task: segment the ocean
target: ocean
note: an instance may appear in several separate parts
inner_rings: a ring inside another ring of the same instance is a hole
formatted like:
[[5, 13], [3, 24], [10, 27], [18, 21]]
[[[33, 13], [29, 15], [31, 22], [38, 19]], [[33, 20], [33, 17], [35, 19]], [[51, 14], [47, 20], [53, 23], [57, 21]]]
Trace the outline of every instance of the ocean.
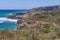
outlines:
[[7, 17], [10, 15], [11, 15], [16, 12], [23, 12], [28, 10], [0, 10], [0, 29], [3, 29], [8, 30], [6, 29], [11, 30], [16, 29], [16, 26], [17, 20], [8, 19]]

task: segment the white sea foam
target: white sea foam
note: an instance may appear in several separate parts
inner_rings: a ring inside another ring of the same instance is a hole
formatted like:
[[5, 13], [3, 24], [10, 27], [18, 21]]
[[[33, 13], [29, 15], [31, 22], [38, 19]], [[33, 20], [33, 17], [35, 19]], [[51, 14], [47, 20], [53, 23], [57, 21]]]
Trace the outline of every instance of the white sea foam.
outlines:
[[4, 21], [16, 22], [18, 21], [15, 19], [4, 18], [0, 18], [0, 23]]

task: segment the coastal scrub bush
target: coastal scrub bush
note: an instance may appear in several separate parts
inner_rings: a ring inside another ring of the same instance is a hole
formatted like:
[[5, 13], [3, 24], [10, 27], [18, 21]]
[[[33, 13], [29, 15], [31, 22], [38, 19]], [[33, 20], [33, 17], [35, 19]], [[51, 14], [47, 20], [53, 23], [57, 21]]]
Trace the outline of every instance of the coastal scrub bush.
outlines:
[[56, 34], [59, 39], [60, 37], [60, 32], [57, 32]]
[[34, 16], [38, 18], [44, 18], [42, 19], [47, 18], [47, 16], [42, 14], [35, 14]]
[[45, 33], [47, 33], [51, 31], [48, 29], [41, 29], [40, 32]]
[[46, 24], [46, 26], [45, 24], [43, 28], [49, 29], [50, 27], [50, 25]]
[[43, 28], [42, 27], [40, 31], [43, 33], [49, 33], [50, 31], [50, 25], [46, 24], [48, 25], [44, 25]]

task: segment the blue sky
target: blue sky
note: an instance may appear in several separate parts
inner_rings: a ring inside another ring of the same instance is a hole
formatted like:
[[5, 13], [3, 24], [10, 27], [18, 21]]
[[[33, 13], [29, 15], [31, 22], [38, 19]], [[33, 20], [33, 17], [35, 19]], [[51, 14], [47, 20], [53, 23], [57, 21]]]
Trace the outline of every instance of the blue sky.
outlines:
[[37, 7], [46, 6], [55, 5], [59, 5], [60, 4], [60, 0], [0, 0], [0, 9], [28, 9]]

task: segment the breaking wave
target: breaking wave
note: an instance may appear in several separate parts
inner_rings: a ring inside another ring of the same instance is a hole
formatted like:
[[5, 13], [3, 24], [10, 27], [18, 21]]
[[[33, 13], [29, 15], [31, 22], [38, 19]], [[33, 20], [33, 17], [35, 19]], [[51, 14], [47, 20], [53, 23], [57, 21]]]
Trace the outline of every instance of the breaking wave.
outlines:
[[17, 22], [17, 20], [15, 19], [4, 18], [0, 18], [0, 23], [7, 21], [13, 22]]

